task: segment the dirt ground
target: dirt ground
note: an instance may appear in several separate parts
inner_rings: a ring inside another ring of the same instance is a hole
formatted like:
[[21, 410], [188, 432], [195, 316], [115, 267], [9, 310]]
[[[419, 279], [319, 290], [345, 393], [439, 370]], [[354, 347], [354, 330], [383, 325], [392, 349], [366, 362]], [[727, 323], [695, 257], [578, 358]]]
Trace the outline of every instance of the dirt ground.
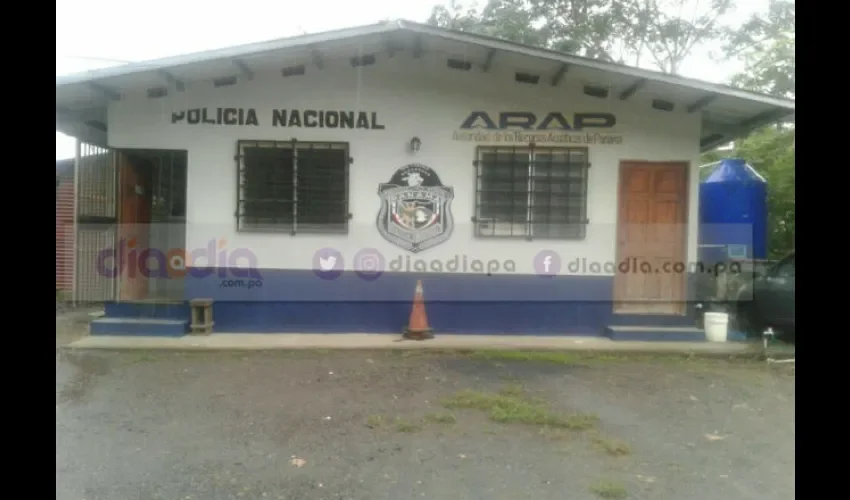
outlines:
[[334, 351], [213, 353], [139, 352], [75, 352], [57, 348], [56, 472], [57, 500], [190, 499], [393, 500], [412, 499], [657, 499], [664, 500], [793, 499], [795, 486], [795, 382], [793, 367], [752, 362], [653, 357], [546, 355], [548, 359], [506, 360], [512, 354]]
[[57, 302], [56, 311], [56, 348], [65, 346], [87, 334], [89, 329], [89, 324], [93, 317], [92, 315], [103, 311], [103, 308], [93, 307], [72, 307], [63, 303]]

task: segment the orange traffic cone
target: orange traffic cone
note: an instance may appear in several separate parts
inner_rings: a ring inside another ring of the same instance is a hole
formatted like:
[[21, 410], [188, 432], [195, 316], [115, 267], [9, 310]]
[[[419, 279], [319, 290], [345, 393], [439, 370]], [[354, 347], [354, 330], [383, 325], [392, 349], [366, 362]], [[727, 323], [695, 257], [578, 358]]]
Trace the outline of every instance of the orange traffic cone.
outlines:
[[412, 310], [409, 321], [409, 325], [405, 329], [403, 334], [405, 338], [415, 340], [424, 340], [433, 337], [432, 330], [429, 326], [424, 301], [423, 289], [421, 280], [417, 280]]

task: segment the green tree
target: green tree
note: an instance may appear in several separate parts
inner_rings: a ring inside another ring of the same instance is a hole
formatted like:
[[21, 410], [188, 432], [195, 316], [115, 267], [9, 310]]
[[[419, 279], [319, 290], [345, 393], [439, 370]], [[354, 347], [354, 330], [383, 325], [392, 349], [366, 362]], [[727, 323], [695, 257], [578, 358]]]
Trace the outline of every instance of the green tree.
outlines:
[[793, 130], [781, 130], [776, 127], [766, 127], [752, 134], [737, 145], [736, 155], [745, 159], [768, 181], [768, 250], [771, 258], [778, 258], [795, 248], [795, 174], [794, 135]]
[[795, 5], [793, 1], [785, 0], [772, 0], [767, 13], [755, 14], [738, 30], [727, 30], [726, 35], [725, 53], [727, 58], [738, 57], [745, 61], [745, 70], [733, 78], [733, 84], [740, 87], [781, 97], [795, 99]]
[[[795, 94], [795, 4], [788, 0], [773, 0], [766, 13], [753, 15], [739, 30], [727, 30], [725, 49], [728, 58], [741, 57], [745, 63], [745, 70], [732, 78], [733, 85], [755, 91], [793, 99]], [[770, 257], [777, 258], [795, 248], [795, 131], [793, 125], [780, 123], [757, 130], [745, 138], [736, 142], [733, 155], [746, 159], [768, 181], [769, 249]], [[710, 162], [724, 155], [716, 151], [703, 155], [703, 162]]]
[[721, 19], [729, 10], [733, 0], [715, 0], [700, 3], [696, 0], [489, 0], [482, 8], [461, 6], [454, 1], [433, 8], [429, 23], [438, 26], [492, 36], [516, 42], [606, 61], [639, 66], [648, 59], [656, 68], [668, 73], [676, 73], [682, 63], [700, 43], [715, 39], [723, 33]]

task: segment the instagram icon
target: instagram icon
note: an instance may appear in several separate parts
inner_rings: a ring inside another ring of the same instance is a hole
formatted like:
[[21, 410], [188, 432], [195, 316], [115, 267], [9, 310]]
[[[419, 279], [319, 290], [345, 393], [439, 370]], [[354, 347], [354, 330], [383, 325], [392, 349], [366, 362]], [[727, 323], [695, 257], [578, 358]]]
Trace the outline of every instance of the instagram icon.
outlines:
[[384, 256], [376, 249], [372, 248], [365, 248], [357, 252], [353, 261], [353, 266], [357, 276], [366, 281], [373, 281], [379, 278], [384, 272], [386, 264]]

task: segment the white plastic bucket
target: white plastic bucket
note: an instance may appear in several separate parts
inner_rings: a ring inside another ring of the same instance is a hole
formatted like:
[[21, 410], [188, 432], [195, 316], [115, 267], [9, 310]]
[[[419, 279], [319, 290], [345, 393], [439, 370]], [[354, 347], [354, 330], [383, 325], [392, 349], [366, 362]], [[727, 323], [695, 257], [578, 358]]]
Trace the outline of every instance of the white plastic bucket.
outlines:
[[707, 340], [711, 342], [727, 342], [729, 316], [727, 313], [715, 312], [706, 312], [704, 315], [704, 328]]

